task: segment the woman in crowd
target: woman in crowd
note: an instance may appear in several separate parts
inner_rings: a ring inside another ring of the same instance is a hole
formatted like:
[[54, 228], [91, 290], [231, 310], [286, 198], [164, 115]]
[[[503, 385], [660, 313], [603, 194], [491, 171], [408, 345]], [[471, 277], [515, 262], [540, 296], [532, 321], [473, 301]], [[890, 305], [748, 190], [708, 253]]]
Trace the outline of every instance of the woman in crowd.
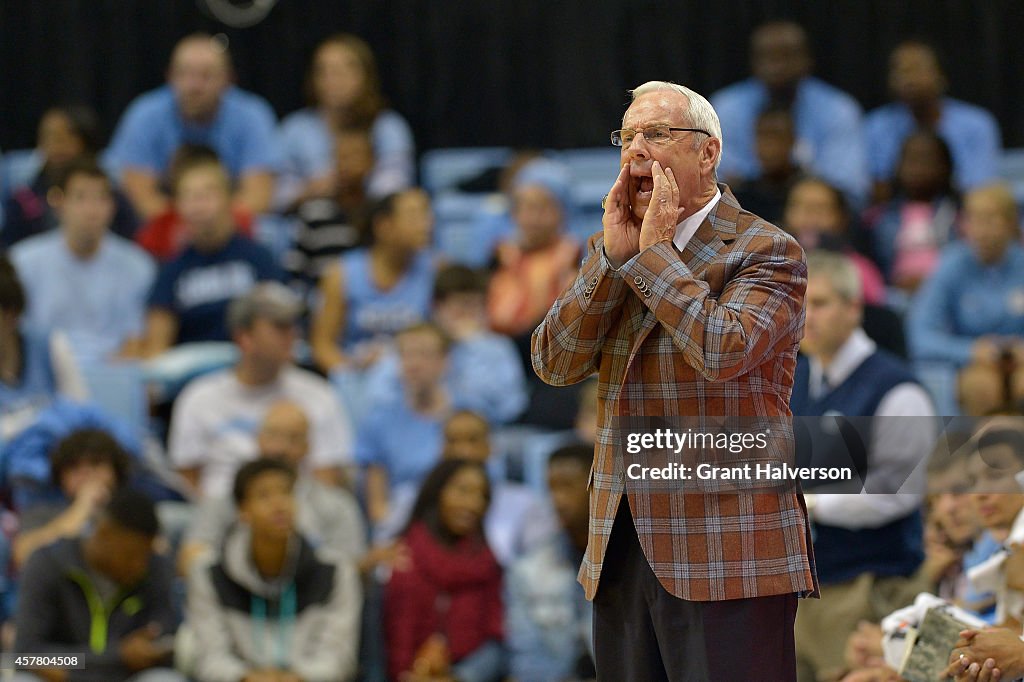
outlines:
[[845, 197], [839, 189], [819, 178], [807, 177], [794, 184], [787, 198], [782, 227], [792, 234], [806, 251], [822, 248], [843, 253], [850, 257], [856, 266], [861, 279], [864, 302], [870, 305], [882, 305], [885, 297], [884, 281], [877, 267], [867, 258], [854, 250], [851, 240], [851, 213]]
[[421, 189], [411, 189], [389, 195], [370, 208], [368, 216], [370, 246], [345, 252], [337, 263], [327, 269], [320, 283], [321, 304], [312, 321], [311, 343], [314, 362], [324, 371], [330, 373], [341, 370], [362, 370], [374, 363], [397, 332], [429, 316], [435, 269], [432, 255], [428, 249], [432, 230], [432, 216], [428, 197]]
[[409, 561], [396, 567], [385, 589], [384, 626], [389, 648], [389, 677], [406, 682], [438, 682], [456, 679], [466, 682], [482, 682], [501, 679], [504, 667], [502, 639], [501, 569], [483, 537], [482, 522], [492, 496], [486, 472], [482, 464], [453, 458], [439, 463], [425, 480], [401, 540], [407, 548]]
[[908, 137], [903, 146], [897, 172], [895, 198], [869, 211], [866, 218], [873, 254], [888, 284], [912, 293], [937, 265], [942, 247], [955, 237], [958, 208], [957, 198], [953, 188], [953, 169], [951, 152], [943, 139], [932, 131], [919, 131]]
[[415, 149], [411, 130], [403, 117], [388, 108], [381, 91], [375, 58], [369, 46], [357, 36], [338, 34], [325, 40], [316, 48], [307, 78], [307, 88], [312, 106], [293, 113], [282, 122], [282, 140], [285, 158], [285, 170], [278, 182], [277, 207], [287, 209], [311, 197], [329, 195], [333, 192], [336, 168], [332, 142], [335, 132], [348, 128], [366, 128], [370, 130], [375, 160], [374, 167], [367, 180], [367, 194], [376, 199], [413, 185], [415, 177]]
[[[49, 193], [54, 189], [66, 167], [77, 157], [95, 157], [100, 149], [99, 121], [94, 111], [83, 105], [69, 105], [49, 108], [43, 115], [39, 123], [36, 152], [25, 169], [27, 174], [22, 183], [11, 188], [10, 196], [4, 197], [3, 214], [3, 228], [0, 232], [0, 246], [8, 247], [24, 239], [56, 227], [57, 217], [48, 200]], [[114, 233], [131, 239], [137, 227], [136, 217], [126, 199], [120, 193], [114, 192], [117, 208], [111, 228]], [[18, 183], [19, 178], [7, 178], [8, 182]]]

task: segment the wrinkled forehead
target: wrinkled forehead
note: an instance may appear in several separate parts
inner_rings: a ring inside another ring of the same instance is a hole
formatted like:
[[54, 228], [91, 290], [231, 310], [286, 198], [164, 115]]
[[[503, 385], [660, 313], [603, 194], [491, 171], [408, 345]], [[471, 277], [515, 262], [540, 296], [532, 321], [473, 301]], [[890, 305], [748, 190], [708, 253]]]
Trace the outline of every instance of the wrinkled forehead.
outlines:
[[661, 124], [681, 125], [687, 122], [685, 114], [688, 104], [686, 98], [681, 94], [671, 90], [649, 92], [640, 96], [630, 104], [623, 117], [622, 124], [624, 128], [633, 128], [644, 125]]

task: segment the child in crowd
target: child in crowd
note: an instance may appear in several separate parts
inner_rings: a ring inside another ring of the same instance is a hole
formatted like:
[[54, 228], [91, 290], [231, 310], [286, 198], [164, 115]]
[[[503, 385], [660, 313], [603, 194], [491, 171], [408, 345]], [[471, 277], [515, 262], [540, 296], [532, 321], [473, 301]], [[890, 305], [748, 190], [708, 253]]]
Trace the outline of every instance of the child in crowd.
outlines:
[[351, 562], [320, 555], [296, 529], [295, 471], [281, 460], [263, 458], [246, 463], [236, 474], [233, 493], [241, 523], [229, 533], [216, 559], [202, 558], [192, 567], [188, 587], [188, 623], [195, 637], [194, 675], [202, 682], [236, 682], [241, 679], [274, 682], [343, 682], [355, 675], [362, 596], [356, 570]]

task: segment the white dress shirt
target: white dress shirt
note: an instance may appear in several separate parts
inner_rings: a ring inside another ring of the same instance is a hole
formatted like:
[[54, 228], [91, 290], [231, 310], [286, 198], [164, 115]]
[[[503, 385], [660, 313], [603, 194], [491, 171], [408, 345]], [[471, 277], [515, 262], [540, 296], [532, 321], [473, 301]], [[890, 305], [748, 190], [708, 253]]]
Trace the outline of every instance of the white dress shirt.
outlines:
[[721, 197], [721, 191], [716, 186], [716, 191], [714, 197], [704, 206], [695, 213], [677, 224], [673, 243], [680, 252], [684, 249], [701, 224], [717, 204]]
[[[876, 528], [903, 517], [920, 506], [923, 499], [924, 477], [928, 460], [937, 440], [935, 428], [925, 428], [925, 419], [903, 421], [893, 417], [934, 417], [935, 413], [929, 394], [918, 384], [906, 382], [893, 387], [882, 397], [874, 416], [885, 418], [874, 420], [868, 454], [868, 472], [865, 482], [865, 490], [876, 490], [891, 487], [891, 481], [905, 481], [901, 488], [912, 492], [889, 494], [820, 494], [815, 496], [813, 517], [816, 522], [849, 529]], [[826, 384], [832, 387], [840, 386], [878, 347], [859, 327], [849, 337], [826, 369], [816, 358], [810, 358], [809, 388], [812, 398], [819, 398]]]

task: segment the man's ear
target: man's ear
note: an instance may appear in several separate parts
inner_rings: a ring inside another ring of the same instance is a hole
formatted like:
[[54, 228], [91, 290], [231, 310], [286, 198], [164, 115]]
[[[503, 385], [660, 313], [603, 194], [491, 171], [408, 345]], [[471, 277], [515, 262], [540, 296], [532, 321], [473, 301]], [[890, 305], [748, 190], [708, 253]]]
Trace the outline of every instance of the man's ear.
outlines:
[[703, 146], [700, 160], [702, 165], [706, 167], [709, 171], [713, 171], [716, 163], [721, 154], [721, 141], [717, 138], [713, 137], [708, 139], [707, 143]]

